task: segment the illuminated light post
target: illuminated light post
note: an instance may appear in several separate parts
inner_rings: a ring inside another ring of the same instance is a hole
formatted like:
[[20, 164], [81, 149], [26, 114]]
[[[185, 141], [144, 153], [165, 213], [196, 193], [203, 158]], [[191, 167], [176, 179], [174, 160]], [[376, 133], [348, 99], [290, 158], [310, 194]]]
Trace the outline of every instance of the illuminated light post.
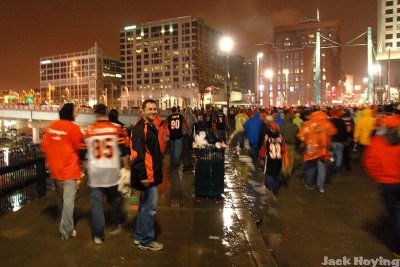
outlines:
[[227, 108], [227, 114], [229, 114], [230, 96], [230, 92], [229, 81], [230, 77], [229, 70], [229, 54], [231, 51], [233, 47], [233, 42], [232, 38], [225, 36], [220, 39], [219, 46], [220, 50], [226, 54], [226, 63], [227, 67], [226, 80], [226, 88]]
[[372, 76], [373, 74], [375, 78], [377, 74], [378, 76], [379, 74], [379, 86], [377, 89], [374, 85], [373, 90], [374, 90], [373, 95], [373, 103], [375, 104], [381, 101], [377, 101], [377, 95], [379, 95], [379, 99], [382, 92], [383, 94], [382, 81], [382, 72], [381, 65], [379, 64], [375, 64], [373, 65], [372, 66]]
[[80, 102], [80, 76], [76, 73], [74, 73], [74, 77], [78, 78], [77, 79], [77, 98], [78, 96], [77, 101], [78, 106]]
[[274, 95], [272, 91], [273, 91], [272, 85], [273, 71], [272, 69], [266, 69], [263, 76], [267, 78], [269, 82], [267, 98], [268, 103], [269, 107], [272, 103], [271, 104], [271, 99], [273, 99]]
[[290, 105], [289, 101], [288, 88], [288, 79], [289, 69], [283, 69], [283, 73], [285, 76], [285, 101], [287, 106], [289, 107]]
[[256, 91], [255, 93], [256, 103], [260, 103], [260, 89], [263, 88], [264, 88], [263, 82], [262, 71], [262, 60], [264, 55], [262, 52], [258, 52], [260, 53], [257, 53], [257, 62], [256, 68], [257, 66], [256, 75]]
[[391, 87], [391, 63], [390, 65], [391, 57], [391, 46], [386, 47], [386, 50], [388, 50], [388, 65], [387, 74], [388, 86], [388, 90], [386, 99], [389, 101], [390, 101], [391, 95], [390, 97]]

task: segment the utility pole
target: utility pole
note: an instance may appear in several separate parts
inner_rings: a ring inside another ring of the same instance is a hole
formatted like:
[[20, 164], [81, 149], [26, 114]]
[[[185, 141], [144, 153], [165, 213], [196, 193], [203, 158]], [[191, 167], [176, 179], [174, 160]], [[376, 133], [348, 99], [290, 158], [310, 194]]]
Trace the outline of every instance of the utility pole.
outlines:
[[316, 70], [315, 79], [315, 104], [318, 105], [320, 104], [320, 64], [321, 58], [320, 60], [321, 53], [320, 36], [320, 32], [317, 32], [316, 35], [316, 40], [315, 63]]
[[368, 27], [367, 32], [367, 40], [368, 66], [368, 84], [367, 99], [369, 103], [374, 103], [373, 90], [373, 73], [372, 46], [372, 36], [371, 27]]

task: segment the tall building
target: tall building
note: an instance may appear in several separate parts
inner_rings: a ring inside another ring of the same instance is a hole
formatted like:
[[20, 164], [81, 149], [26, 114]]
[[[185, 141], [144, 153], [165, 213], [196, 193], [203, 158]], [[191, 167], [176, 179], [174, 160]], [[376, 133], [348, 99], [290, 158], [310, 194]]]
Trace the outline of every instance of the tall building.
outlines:
[[188, 16], [143, 23], [127, 26], [120, 30], [120, 58], [122, 66], [122, 84], [123, 88], [122, 105], [127, 107], [140, 106], [144, 99], [153, 98], [161, 109], [177, 106], [193, 105], [198, 106], [211, 87], [223, 87], [224, 78], [223, 71], [223, 62], [218, 54], [218, 40], [220, 36], [216, 31], [204, 23], [202, 19]]
[[120, 106], [121, 86], [120, 87], [121, 77], [120, 61], [110, 57], [104, 56], [102, 49], [95, 44], [95, 46], [86, 51], [44, 57], [40, 58], [40, 103], [57, 104], [68, 102], [73, 102], [80, 105], [93, 105], [97, 103], [104, 103], [110, 106]]
[[378, 9], [377, 36], [377, 60], [385, 60], [389, 59], [389, 52], [391, 59], [400, 59], [400, 0], [378, 0]]
[[315, 59], [316, 33], [320, 31], [321, 41], [321, 63], [320, 68], [321, 72], [320, 81], [320, 103], [332, 103], [341, 96], [332, 93], [335, 89], [341, 80], [344, 80], [341, 70], [341, 49], [334, 44], [341, 43], [342, 32], [338, 21], [334, 21], [320, 22], [319, 19], [302, 19], [298, 24], [289, 26], [274, 27], [274, 44], [276, 51], [275, 55], [274, 74], [274, 89], [272, 103], [276, 105], [296, 105], [313, 104], [315, 91]]
[[[379, 75], [379, 84], [374, 91], [381, 91], [377, 94], [383, 94], [382, 90], [386, 91], [383, 98], [387, 100], [398, 98], [399, 93], [398, 88], [400, 88], [400, 77], [396, 74], [400, 72], [400, 0], [378, 0], [377, 3], [378, 6], [377, 11], [377, 53], [376, 57], [381, 67]], [[387, 94], [388, 90], [387, 90], [390, 86], [390, 95]], [[397, 87], [397, 90], [393, 89]]]

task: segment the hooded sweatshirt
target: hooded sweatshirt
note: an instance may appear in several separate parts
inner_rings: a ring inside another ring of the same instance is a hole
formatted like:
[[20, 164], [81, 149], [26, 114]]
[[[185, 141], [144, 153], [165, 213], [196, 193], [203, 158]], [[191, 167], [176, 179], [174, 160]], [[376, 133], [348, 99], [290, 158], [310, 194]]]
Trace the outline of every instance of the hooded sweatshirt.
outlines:
[[253, 147], [258, 147], [259, 137], [260, 132], [261, 128], [264, 123], [265, 122], [261, 120], [259, 112], [256, 112], [250, 119], [245, 122], [243, 126], [244, 126], [245, 135], [248, 140], [250, 145]]
[[355, 120], [354, 139], [354, 141], [361, 144], [362, 145], [369, 145], [371, 136], [375, 128], [376, 120], [376, 119], [372, 117], [372, 110], [369, 108], [365, 108], [367, 109], [362, 110], [360, 119]]
[[298, 137], [305, 145], [306, 149], [304, 153], [304, 161], [322, 158], [323, 159], [327, 159], [329, 155], [330, 140], [332, 135], [336, 134], [336, 129], [334, 125], [329, 121], [328, 117], [325, 112], [321, 111], [315, 111], [310, 115], [310, 119], [306, 122], [305, 122], [298, 135]]

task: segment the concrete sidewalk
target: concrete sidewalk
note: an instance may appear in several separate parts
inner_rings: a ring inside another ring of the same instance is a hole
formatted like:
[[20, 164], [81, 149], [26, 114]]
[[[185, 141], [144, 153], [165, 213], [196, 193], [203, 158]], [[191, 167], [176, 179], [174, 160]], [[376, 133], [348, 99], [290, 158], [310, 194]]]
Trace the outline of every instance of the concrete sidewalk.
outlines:
[[55, 192], [49, 192], [46, 196], [34, 200], [18, 211], [0, 218], [0, 266], [163, 266], [277, 266], [269, 252], [244, 203], [241, 187], [231, 180], [236, 178], [232, 169], [227, 168], [225, 175], [225, 192], [220, 199], [208, 199], [194, 196], [194, 181], [193, 158], [187, 157], [179, 167], [168, 168], [169, 160], [166, 156], [165, 163], [166, 167], [165, 179], [159, 190], [157, 221], [157, 241], [164, 244], [164, 249], [156, 252], [139, 250], [133, 243], [131, 232], [134, 226], [135, 212], [130, 210], [124, 232], [116, 236], [107, 235], [109, 228], [106, 229], [106, 238], [102, 245], [95, 245], [91, 237], [90, 220], [89, 188], [84, 186], [79, 190], [76, 202], [76, 229], [78, 233], [76, 238], [65, 241], [58, 238], [58, 222], [55, 201]]

